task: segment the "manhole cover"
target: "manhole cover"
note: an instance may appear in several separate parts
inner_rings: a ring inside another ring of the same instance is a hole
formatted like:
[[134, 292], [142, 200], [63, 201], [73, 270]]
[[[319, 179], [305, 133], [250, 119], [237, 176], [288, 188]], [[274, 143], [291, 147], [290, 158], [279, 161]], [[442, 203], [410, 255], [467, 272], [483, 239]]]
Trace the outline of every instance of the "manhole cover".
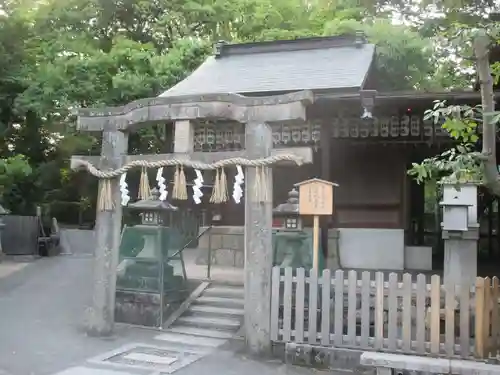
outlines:
[[159, 373], [169, 374], [192, 363], [203, 356], [204, 354], [178, 348], [162, 347], [154, 346], [143, 344], [132, 344], [90, 359], [89, 362], [99, 364], [104, 364], [115, 367], [128, 368], [134, 368], [144, 370], [150, 370]]

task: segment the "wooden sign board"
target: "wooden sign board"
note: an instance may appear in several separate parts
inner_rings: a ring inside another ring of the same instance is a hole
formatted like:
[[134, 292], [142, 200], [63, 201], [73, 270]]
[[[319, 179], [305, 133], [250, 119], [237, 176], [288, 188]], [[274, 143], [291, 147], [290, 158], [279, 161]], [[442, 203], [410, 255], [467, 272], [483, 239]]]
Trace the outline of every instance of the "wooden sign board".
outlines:
[[333, 215], [333, 189], [337, 184], [327, 181], [319, 179], [310, 179], [294, 185], [299, 188], [299, 215], [310, 215], [314, 216], [325, 215]]

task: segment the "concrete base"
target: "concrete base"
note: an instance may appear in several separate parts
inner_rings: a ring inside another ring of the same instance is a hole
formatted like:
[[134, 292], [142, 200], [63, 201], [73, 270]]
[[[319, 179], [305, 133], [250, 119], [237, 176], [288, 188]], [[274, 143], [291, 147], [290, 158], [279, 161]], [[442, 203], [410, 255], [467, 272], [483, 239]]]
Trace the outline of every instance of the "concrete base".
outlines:
[[[335, 270], [340, 267], [347, 268], [370, 269], [379, 270], [383, 269], [396, 271], [405, 269], [412, 269], [425, 270], [432, 269], [432, 249], [427, 247], [413, 248], [405, 250], [404, 241], [404, 230], [398, 229], [344, 228], [336, 229], [331, 228], [328, 234], [328, 241], [329, 255], [326, 261], [328, 269]], [[221, 226], [211, 228], [212, 265], [227, 266], [244, 268], [244, 248], [243, 244], [244, 234], [244, 228], [240, 226]], [[206, 265], [208, 258], [208, 234], [202, 236], [199, 240], [199, 255], [195, 261], [200, 265]], [[312, 228], [303, 228], [307, 232], [312, 232]], [[200, 227], [200, 233], [207, 228]]]
[[364, 351], [342, 348], [326, 347], [317, 345], [290, 343], [284, 345], [284, 352], [275, 348], [274, 354], [284, 359], [287, 365], [310, 367], [322, 370], [328, 370], [337, 374], [357, 374], [372, 373], [369, 368], [360, 365], [360, 357]]
[[343, 268], [350, 268], [384, 270], [404, 270], [404, 255], [405, 251], [404, 240], [404, 229], [380, 229], [358, 228], [340, 228], [339, 248], [340, 260], [340, 266]]
[[405, 269], [411, 270], [432, 271], [432, 247], [426, 246], [406, 246], [404, 256], [404, 265]]
[[445, 240], [444, 269], [444, 282], [459, 285], [467, 284], [474, 285], [477, 275], [477, 240], [448, 239]]
[[[212, 265], [229, 267], [244, 268], [244, 228], [241, 226], [218, 226], [212, 228], [210, 231], [200, 237], [198, 246], [199, 254], [196, 259], [196, 265], [208, 265], [208, 248], [211, 247]], [[329, 229], [328, 236], [328, 245], [329, 253], [326, 261], [327, 267], [331, 270], [335, 270], [339, 268], [339, 256], [338, 249], [339, 229]], [[312, 228], [304, 228], [304, 232], [312, 233]], [[200, 227], [199, 233], [204, 232], [208, 227]], [[209, 242], [209, 232], [211, 234], [210, 243]]]

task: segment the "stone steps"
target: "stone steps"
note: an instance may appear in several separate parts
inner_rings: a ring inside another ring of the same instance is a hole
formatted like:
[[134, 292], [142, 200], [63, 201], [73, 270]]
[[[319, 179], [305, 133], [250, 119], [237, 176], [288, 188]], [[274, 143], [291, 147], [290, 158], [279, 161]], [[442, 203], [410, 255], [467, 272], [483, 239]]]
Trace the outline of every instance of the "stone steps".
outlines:
[[241, 323], [240, 319], [228, 318], [220, 318], [200, 316], [182, 316], [176, 321], [184, 325], [187, 325], [192, 327], [196, 327], [208, 329], [214, 329], [230, 331], [236, 331], [240, 327]]
[[190, 335], [201, 338], [207, 337], [208, 338], [225, 339], [229, 339], [233, 337], [233, 333], [232, 332], [210, 329], [199, 328], [195, 327], [182, 325], [178, 324], [180, 325], [175, 325], [169, 328], [168, 332], [178, 333], [188, 335]]
[[189, 347], [217, 347], [221, 345], [229, 339], [233, 337], [240, 327], [244, 316], [244, 291], [243, 287], [212, 284], [206, 289], [203, 292], [173, 324], [166, 330], [164, 334], [157, 336], [158, 340], [185, 345]]
[[214, 315], [219, 317], [228, 316], [241, 317], [244, 315], [244, 311], [241, 307], [241, 309], [230, 308], [217, 306], [207, 305], [192, 305], [188, 310], [191, 314], [196, 315], [204, 315], [202, 316]]
[[217, 285], [209, 288], [203, 293], [203, 296], [215, 297], [230, 298], [239, 299], [244, 300], [244, 291], [243, 287], [232, 286], [228, 286]]
[[205, 347], [214, 348], [219, 346], [225, 343], [227, 339], [221, 338], [205, 337], [197, 336], [190, 334], [181, 333], [175, 332], [170, 332], [167, 332], [159, 335], [154, 338], [158, 340], [179, 345], [186, 345], [194, 347], [199, 347], [197, 346]]
[[207, 295], [203, 295], [194, 301], [194, 305], [206, 305], [223, 307], [232, 308], [239, 308], [243, 309], [244, 305], [244, 299], [240, 298], [230, 298], [211, 296]]

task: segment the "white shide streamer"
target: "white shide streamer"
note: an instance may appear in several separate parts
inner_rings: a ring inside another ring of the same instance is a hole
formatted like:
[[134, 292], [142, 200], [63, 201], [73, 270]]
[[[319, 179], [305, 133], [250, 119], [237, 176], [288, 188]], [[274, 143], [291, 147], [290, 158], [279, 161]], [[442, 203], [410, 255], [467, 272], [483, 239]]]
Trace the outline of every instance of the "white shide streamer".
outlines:
[[202, 174], [200, 170], [196, 169], [195, 168], [196, 178], [194, 179], [193, 190], [193, 199], [196, 204], [200, 204], [201, 202], [201, 198], [203, 195], [203, 193], [201, 189], [203, 186], [203, 182], [204, 182]]
[[130, 200], [128, 185], [126, 181], [126, 173], [125, 173], [121, 175], [119, 184], [120, 188], [121, 196], [121, 205], [123, 206], [127, 206], [127, 205]]
[[165, 182], [166, 180], [163, 176], [163, 167], [159, 167], [157, 172], [156, 179], [159, 191], [159, 200], [164, 201], [167, 199], [168, 193]]
[[239, 204], [243, 195], [242, 185], [244, 182], [244, 176], [242, 168], [239, 164], [235, 167], [237, 168], [237, 173], [235, 177], [235, 181], [233, 187], [233, 192], [232, 196], [235, 203]]

